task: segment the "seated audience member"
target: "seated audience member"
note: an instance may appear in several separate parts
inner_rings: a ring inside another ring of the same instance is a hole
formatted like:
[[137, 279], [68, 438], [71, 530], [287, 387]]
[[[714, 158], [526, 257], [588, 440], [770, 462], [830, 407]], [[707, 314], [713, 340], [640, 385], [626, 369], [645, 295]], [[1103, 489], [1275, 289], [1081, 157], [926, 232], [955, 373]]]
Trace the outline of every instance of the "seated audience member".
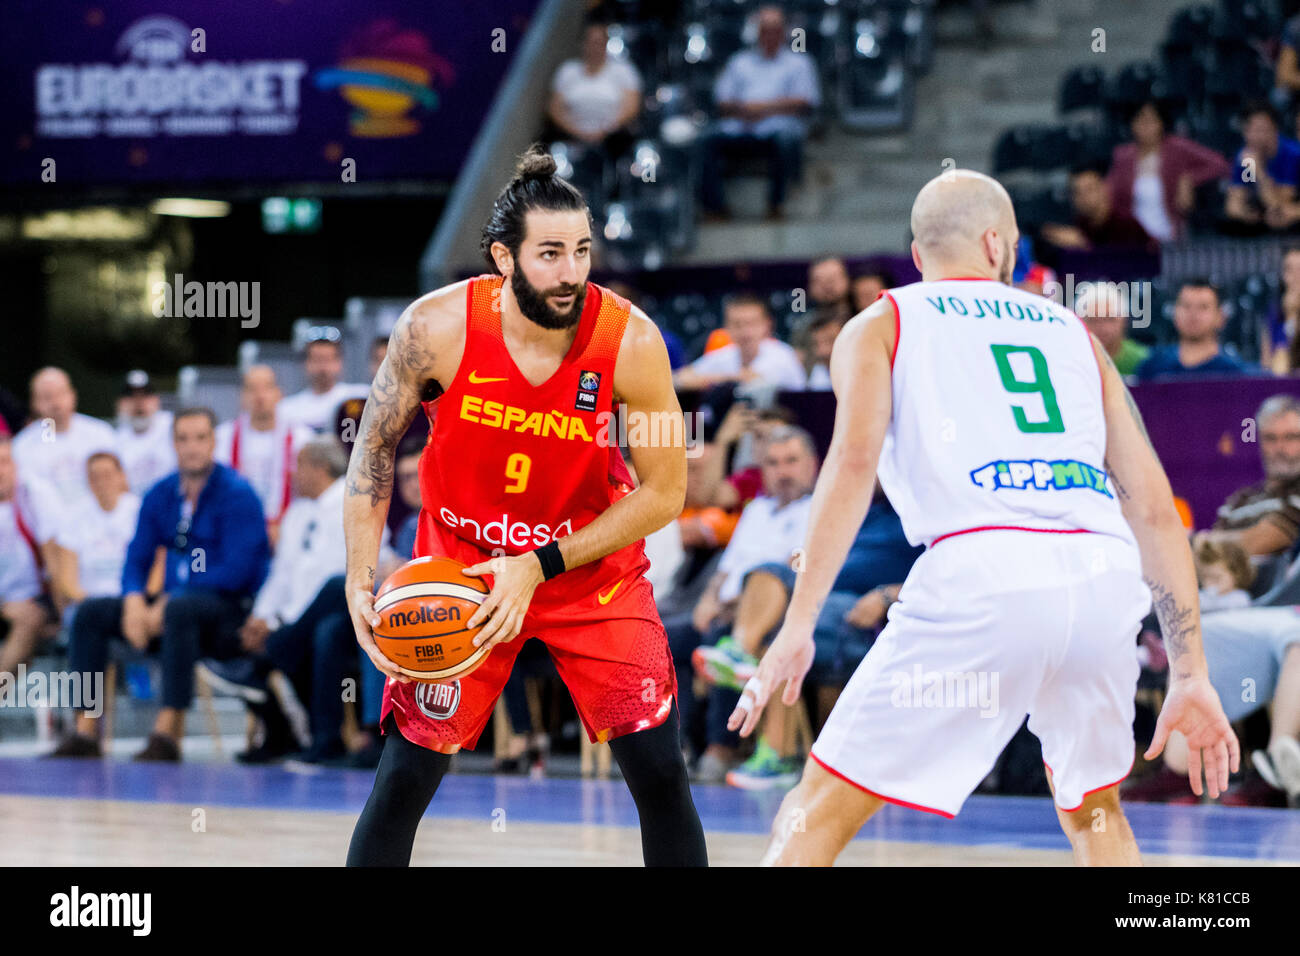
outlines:
[[7, 626], [7, 636], [0, 645], [0, 674], [16, 674], [18, 665], [30, 659], [36, 648], [42, 631], [53, 618], [45, 594], [45, 569], [57, 562], [56, 531], [61, 505], [54, 489], [46, 482], [21, 474], [15, 463], [12, 436], [0, 434], [0, 556], [0, 615]]
[[1260, 331], [1260, 365], [1279, 375], [1291, 375], [1300, 370], [1300, 337], [1296, 334], [1300, 323], [1300, 246], [1292, 245], [1285, 250], [1282, 257], [1281, 282], [1282, 291], [1278, 301], [1271, 308], [1267, 319]]
[[1134, 140], [1115, 147], [1107, 180], [1115, 215], [1135, 218], [1151, 238], [1162, 243], [1182, 238], [1186, 231], [1187, 217], [1195, 207], [1197, 187], [1225, 178], [1232, 169], [1227, 160], [1216, 152], [1191, 140], [1167, 133], [1169, 119], [1166, 108], [1158, 100], [1136, 104], [1130, 115], [1128, 124]]
[[244, 656], [237, 659], [200, 661], [200, 672], [214, 688], [243, 698], [253, 705], [268, 705], [257, 711], [266, 724], [264, 742], [239, 757], [245, 763], [265, 762], [304, 747], [307, 763], [342, 757], [343, 680], [355, 669], [357, 644], [347, 608], [343, 582], [346, 560], [343, 521], [344, 474], [348, 462], [341, 445], [332, 439], [316, 439], [301, 448], [294, 480], [298, 496], [284, 515], [281, 542], [274, 555], [268, 574], [239, 633]]
[[723, 153], [766, 151], [769, 157], [768, 218], [781, 219], [788, 185], [798, 177], [807, 130], [804, 117], [821, 102], [818, 81], [812, 58], [791, 49], [784, 13], [778, 6], [765, 6], [758, 11], [758, 47], [739, 51], [730, 58], [714, 84], [714, 99], [719, 117], [701, 142], [702, 165], [702, 204], [708, 215], [726, 217], [722, 165]]
[[241, 389], [241, 413], [236, 419], [219, 424], [216, 431], [216, 460], [232, 468], [248, 481], [262, 502], [273, 547], [278, 537], [278, 526], [292, 499], [294, 469], [300, 449], [316, 435], [309, 427], [293, 424], [283, 411], [284, 403], [273, 369], [266, 365], [253, 365], [244, 374]]
[[54, 573], [55, 597], [63, 613], [64, 621], [70, 624], [76, 607], [89, 597], [119, 597], [127, 549], [135, 533], [141, 502], [140, 497], [129, 490], [126, 475], [120, 460], [112, 452], [96, 452], [87, 462], [88, 481], [93, 498], [70, 512], [55, 536], [59, 549], [58, 568]]
[[740, 293], [729, 298], [724, 307], [724, 326], [731, 343], [715, 349], [675, 372], [675, 384], [680, 389], [705, 389], [728, 383], [757, 383], [793, 390], [801, 390], [805, 387], [806, 375], [797, 353], [791, 346], [773, 337], [773, 321], [767, 304], [753, 293]]
[[635, 66], [626, 59], [610, 57], [607, 52], [608, 30], [603, 23], [589, 23], [583, 33], [581, 57], [567, 60], [560, 65], [552, 80], [547, 118], [553, 127], [546, 139], [565, 139], [601, 149], [611, 160], [620, 157], [631, 148], [634, 138], [630, 128], [639, 115], [641, 107], [642, 80]]
[[[693, 610], [664, 621], [677, 668], [684, 726], [690, 726], [694, 700], [690, 690], [691, 653], [703, 642], [712, 643], [730, 631], [746, 574], [764, 564], [789, 563], [804, 541], [818, 460], [811, 436], [800, 428], [788, 426], [772, 431], [764, 446], [762, 465], [765, 492], [747, 505], [707, 588]], [[737, 696], [733, 694], [708, 707], [708, 748], [701, 762], [700, 779], [719, 782], [734, 759], [739, 738], [726, 730], [725, 723]]]
[[1104, 164], [1095, 163], [1076, 167], [1070, 174], [1070, 191], [1074, 221], [1068, 225], [1049, 223], [1042, 226], [1042, 238], [1048, 243], [1061, 249], [1088, 250], [1112, 248], [1125, 249], [1147, 248], [1153, 245], [1152, 240], [1140, 223], [1130, 215], [1116, 213], [1106, 181], [1107, 170]]
[[808, 328], [809, 356], [811, 367], [808, 376], [807, 389], [828, 392], [832, 387], [829, 369], [829, 363], [835, 341], [847, 321], [846, 311], [819, 311], [813, 318]]
[[762, 492], [764, 479], [761, 467], [766, 440], [774, 430], [795, 423], [794, 415], [787, 409], [776, 406], [757, 411], [750, 402], [738, 400], [733, 402], [700, 459], [700, 495], [710, 504], [728, 511], [738, 511]]
[[676, 522], [683, 547], [689, 550], [710, 552], [727, 545], [739, 517], [739, 509], [731, 510], [720, 508], [712, 503], [711, 462], [707, 460], [710, 456], [726, 454], [715, 445], [707, 444], [700, 447], [700, 454], [687, 459], [687, 485], [683, 509]]
[[65, 507], [90, 499], [90, 491], [86, 481], [86, 461], [93, 452], [114, 450], [116, 438], [112, 427], [100, 420], [77, 412], [77, 394], [63, 369], [48, 367], [36, 372], [30, 383], [32, 421], [14, 436], [12, 450], [14, 459], [21, 474], [38, 478], [52, 485]]
[[842, 258], [832, 255], [823, 255], [811, 261], [808, 270], [808, 299], [813, 311], [821, 309], [841, 309], [848, 310], [850, 306], [850, 282], [848, 270]]
[[[814, 631], [815, 657], [807, 678], [807, 686], [825, 686], [835, 696], [870, 648], [891, 604], [896, 601], [900, 587], [923, 548], [909, 545], [896, 512], [877, 484], [875, 497], [820, 613]], [[785, 562], [757, 566], [746, 576], [731, 633], [714, 645], [698, 647], [691, 658], [698, 674], [708, 683], [737, 693], [756, 672], [761, 649], [779, 628], [793, 592], [796, 572]], [[757, 746], [751, 759], [727, 774], [727, 783], [749, 790], [791, 785], [798, 780], [801, 762], [796, 751], [792, 722], [793, 711], [775, 698], [768, 704], [775, 709], [764, 717]]]
[[421, 507], [421, 495], [419, 475], [419, 464], [423, 451], [423, 444], [404, 441], [399, 447], [395, 459], [395, 481], [398, 495], [412, 512], [401, 526], [393, 539], [393, 549], [403, 562], [410, 560], [413, 555]]
[[1202, 613], [1246, 607], [1251, 603], [1250, 588], [1255, 578], [1255, 569], [1248, 554], [1240, 545], [1230, 541], [1201, 539], [1193, 551], [1199, 586], [1199, 602]]
[[1240, 114], [1243, 143], [1228, 176], [1224, 213], [1228, 223], [1252, 231], [1286, 231], [1300, 221], [1300, 202], [1297, 197], [1297, 186], [1300, 182], [1300, 143], [1281, 134], [1279, 117], [1266, 103], [1251, 103]]
[[878, 269], [870, 269], [854, 274], [851, 285], [851, 313], [855, 315], [869, 307], [885, 291], [894, 287], [896, 280], [889, 271]]
[[1273, 555], [1290, 548], [1300, 536], [1300, 401], [1289, 395], [1277, 395], [1265, 400], [1255, 416], [1260, 453], [1265, 477], [1260, 483], [1235, 491], [1220, 508], [1212, 529], [1198, 534], [1198, 540], [1235, 543], [1253, 557]]
[[1217, 288], [1207, 280], [1195, 279], [1183, 282], [1175, 302], [1173, 322], [1178, 335], [1178, 344], [1156, 347], [1138, 367], [1135, 374], [1139, 382], [1180, 377], [1231, 377], [1262, 373], [1235, 356], [1223, 351], [1219, 339], [1226, 322]]
[[369, 384], [347, 383], [340, 381], [343, 371], [343, 354], [340, 330], [331, 326], [321, 326], [310, 331], [304, 348], [303, 367], [308, 387], [283, 399], [279, 404], [278, 416], [287, 425], [302, 425], [319, 434], [335, 428], [337, 410], [346, 399], [367, 397], [369, 390]]
[[[256, 591], [266, 575], [270, 551], [261, 503], [250, 485], [232, 469], [215, 462], [215, 415], [207, 408], [188, 408], [175, 414], [172, 431], [179, 470], [161, 480], [144, 496], [134, 537], [128, 547], [122, 578], [122, 597], [89, 598], [79, 607], [70, 629], [69, 670], [80, 673], [102, 673], [108, 662], [110, 641], [124, 640], [139, 653], [157, 647], [162, 666], [161, 706], [147, 744], [135, 759], [149, 761], [180, 761], [185, 712], [192, 702], [195, 662], [202, 656], [229, 658], [242, 653], [238, 631]], [[97, 716], [85, 710], [78, 716], [76, 730], [54, 751], [53, 756], [88, 757], [101, 756]], [[148, 594], [145, 586], [159, 548], [167, 551], [162, 593]]]
[[1129, 300], [1114, 283], [1097, 282], [1087, 286], [1079, 296], [1075, 306], [1077, 314], [1107, 352], [1120, 374], [1127, 377], [1134, 375], [1141, 364], [1150, 354], [1149, 348], [1128, 338], [1129, 314]]
[[[1268, 706], [1272, 707], [1270, 733], [1266, 748], [1253, 752], [1251, 761], [1258, 775], [1230, 789], [1220, 797], [1221, 804], [1241, 806], [1300, 806], [1300, 607], [1253, 606], [1204, 614], [1201, 622], [1202, 638], [1209, 675], [1229, 720], [1235, 723]], [[1198, 803], [1188, 784], [1188, 750], [1184, 736], [1174, 732], [1165, 745], [1161, 767], [1155, 773], [1125, 786], [1122, 791], [1125, 800], [1147, 802]]]
[[142, 370], [133, 370], [127, 374], [122, 393], [117, 404], [117, 436], [115, 445], [131, 491], [142, 496], [158, 480], [175, 470], [176, 465], [172, 439], [172, 414], [161, 409], [160, 400], [148, 374]]

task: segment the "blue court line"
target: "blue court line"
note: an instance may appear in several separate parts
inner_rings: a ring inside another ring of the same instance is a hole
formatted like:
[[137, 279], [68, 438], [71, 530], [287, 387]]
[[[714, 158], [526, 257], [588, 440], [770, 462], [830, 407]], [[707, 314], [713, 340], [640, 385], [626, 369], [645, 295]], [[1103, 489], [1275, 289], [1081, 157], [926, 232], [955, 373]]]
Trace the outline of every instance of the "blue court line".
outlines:
[[[115, 760], [0, 758], [0, 795], [173, 803], [200, 806], [359, 813], [371, 790], [373, 771], [333, 770], [304, 775], [278, 766], [255, 767], [221, 763], [146, 764]], [[623, 781], [452, 774], [445, 779], [426, 816], [433, 818], [492, 821], [494, 811], [503, 810], [510, 821], [637, 827], [636, 809]], [[1300, 864], [1300, 811], [1187, 805], [1126, 804], [1125, 811], [1143, 852], [1252, 859]], [[1049, 798], [973, 796], [954, 821], [892, 805], [884, 807], [865, 827], [858, 838], [962, 846], [992, 845], [1028, 849], [1068, 849]], [[692, 793], [706, 832], [766, 834], [782, 797], [780, 793], [751, 793], [724, 786], [695, 786]]]

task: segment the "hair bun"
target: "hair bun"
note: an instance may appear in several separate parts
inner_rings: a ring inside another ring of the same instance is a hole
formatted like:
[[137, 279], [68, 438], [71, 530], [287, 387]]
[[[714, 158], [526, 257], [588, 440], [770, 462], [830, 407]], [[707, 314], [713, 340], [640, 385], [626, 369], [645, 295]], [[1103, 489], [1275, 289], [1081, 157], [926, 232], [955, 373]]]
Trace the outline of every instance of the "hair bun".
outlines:
[[522, 182], [539, 179], [545, 179], [554, 175], [557, 169], [557, 163], [550, 153], [538, 144], [534, 145], [520, 157], [515, 170], [515, 180]]

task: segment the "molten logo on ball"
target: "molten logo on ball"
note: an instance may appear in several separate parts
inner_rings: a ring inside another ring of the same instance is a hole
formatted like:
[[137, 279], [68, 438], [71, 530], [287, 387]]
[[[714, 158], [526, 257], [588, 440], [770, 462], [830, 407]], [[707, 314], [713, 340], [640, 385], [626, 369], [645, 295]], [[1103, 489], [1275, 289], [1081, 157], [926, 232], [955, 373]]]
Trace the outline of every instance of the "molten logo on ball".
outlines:
[[411, 625], [430, 623], [441, 623], [449, 621], [459, 621], [461, 617], [461, 611], [459, 607], [449, 607], [441, 606], [432, 608], [422, 604], [416, 611], [396, 611], [388, 614], [388, 625], [389, 629]]

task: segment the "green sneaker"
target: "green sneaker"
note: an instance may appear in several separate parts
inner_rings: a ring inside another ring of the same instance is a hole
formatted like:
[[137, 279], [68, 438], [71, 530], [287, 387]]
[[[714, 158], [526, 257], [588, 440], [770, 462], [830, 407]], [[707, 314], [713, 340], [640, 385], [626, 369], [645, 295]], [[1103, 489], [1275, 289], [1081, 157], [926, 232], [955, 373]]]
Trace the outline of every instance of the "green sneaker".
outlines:
[[746, 761], [726, 774], [726, 782], [731, 786], [747, 790], [789, 789], [799, 781], [801, 773], [801, 762], [795, 757], [781, 758], [764, 738], [760, 737], [754, 754]]
[[717, 686], [741, 691], [748, 680], [756, 674], [758, 663], [757, 658], [743, 651], [730, 636], [723, 636], [715, 646], [700, 646], [692, 652], [692, 664], [697, 674], [706, 681]]

